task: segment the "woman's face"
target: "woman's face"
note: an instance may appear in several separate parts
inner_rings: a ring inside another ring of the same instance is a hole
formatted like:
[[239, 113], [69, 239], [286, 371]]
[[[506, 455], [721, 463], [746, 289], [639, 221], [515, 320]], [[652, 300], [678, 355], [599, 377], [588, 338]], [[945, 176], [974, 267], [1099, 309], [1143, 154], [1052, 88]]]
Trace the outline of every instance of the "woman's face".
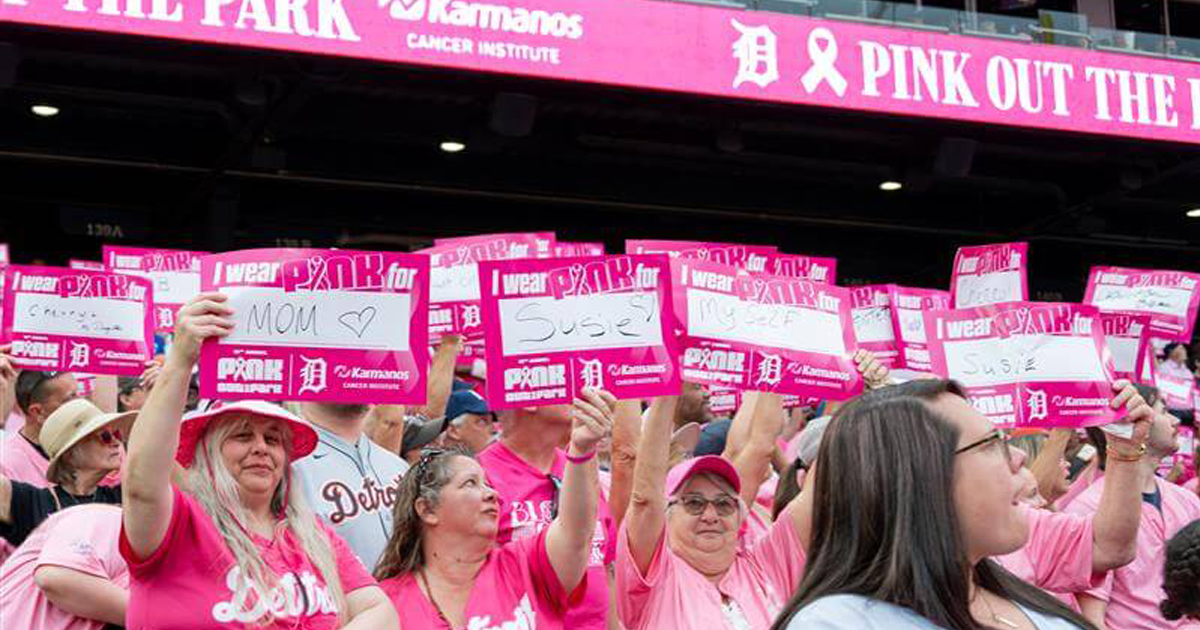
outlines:
[[[1003, 440], [993, 440], [975, 446], [956, 455], [954, 470], [954, 496], [962, 536], [970, 561], [974, 563], [985, 557], [1010, 553], [1024, 546], [1028, 537], [1028, 521], [1019, 506], [1025, 485], [1020, 475], [1025, 454], [1017, 448], [1009, 449]], [[961, 397], [947, 394], [938, 398], [932, 405], [935, 410], [956, 425], [960, 432], [958, 450], [988, 437], [995, 430], [990, 422]]]
[[77, 468], [81, 471], [101, 471], [106, 473], [120, 469], [123, 455], [121, 435], [113, 422], [93, 432], [73, 446], [71, 455]]
[[[692, 565], [702, 571], [726, 569], [733, 559], [742, 519], [738, 497], [722, 487], [707, 476], [697, 475], [688, 480], [673, 499], [668, 511], [668, 527], [672, 549]], [[699, 514], [692, 514], [687, 506], [698, 506], [702, 500], [707, 500]], [[726, 506], [726, 511], [733, 507], [731, 513], [721, 514], [714, 500]]]
[[1168, 357], [1175, 362], [1181, 364], [1186, 362], [1188, 357], [1187, 347], [1181, 345], [1176, 345], [1169, 354]]
[[242, 496], [272, 496], [286, 471], [288, 456], [286, 445], [287, 432], [281, 420], [254, 417], [244, 419], [236, 418], [227, 420], [238, 424], [221, 445], [221, 453], [225, 466], [237, 483]]
[[449, 482], [442, 487], [437, 507], [424, 515], [425, 527], [444, 527], [449, 531], [470, 533], [493, 538], [497, 535], [500, 509], [498, 494], [488, 483], [482, 467], [471, 457], [455, 456], [449, 466], [451, 473]]

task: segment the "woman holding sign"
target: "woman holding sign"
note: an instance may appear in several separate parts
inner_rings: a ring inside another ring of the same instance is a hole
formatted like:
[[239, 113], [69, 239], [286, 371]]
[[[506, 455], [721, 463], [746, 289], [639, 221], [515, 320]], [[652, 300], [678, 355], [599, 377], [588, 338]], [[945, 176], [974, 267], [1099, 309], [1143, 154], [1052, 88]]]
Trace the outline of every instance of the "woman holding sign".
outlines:
[[496, 542], [500, 509], [499, 494], [489, 486], [483, 469], [474, 458], [459, 450], [427, 450], [403, 481], [395, 507], [393, 534], [375, 573], [402, 616], [405, 629], [498, 628], [563, 629], [563, 616], [584, 594], [596, 520], [598, 486], [596, 457], [598, 444], [611, 430], [616, 402], [607, 392], [584, 391], [585, 400], [575, 400], [567, 461], [554, 509], [554, 520], [540, 534], [498, 546]]
[[[121, 552], [130, 567], [131, 586], [127, 625], [130, 629], [213, 628], [396, 629], [397, 621], [394, 609], [344, 541], [315, 517], [300, 492], [292, 490], [291, 462], [311, 452], [317, 441], [315, 431], [305, 422], [273, 404], [255, 401], [234, 403], [182, 419], [191, 373], [204, 341], [229, 335], [234, 323], [224, 295], [213, 293], [199, 295], [179, 311], [174, 342], [130, 437], [125, 481]], [[176, 461], [186, 469], [183, 486], [174, 485], [168, 472]]]
[[[949, 380], [918, 380], [869, 393], [842, 408], [829, 425], [817, 459], [811, 529], [812, 551], [802, 584], [774, 627], [778, 630], [862, 629], [971, 630], [981, 627], [1021, 630], [1063, 630], [1092, 627], [1089, 622], [1054, 598], [1008, 573], [988, 558], [1021, 549], [1030, 534], [1027, 514], [1019, 502], [1027, 486], [1020, 473], [1023, 454], [1009, 449], [1006, 437], [967, 402], [959, 385]], [[1130, 421], [1144, 421], [1152, 412], [1133, 388], [1124, 384], [1112, 406], [1127, 406]]]

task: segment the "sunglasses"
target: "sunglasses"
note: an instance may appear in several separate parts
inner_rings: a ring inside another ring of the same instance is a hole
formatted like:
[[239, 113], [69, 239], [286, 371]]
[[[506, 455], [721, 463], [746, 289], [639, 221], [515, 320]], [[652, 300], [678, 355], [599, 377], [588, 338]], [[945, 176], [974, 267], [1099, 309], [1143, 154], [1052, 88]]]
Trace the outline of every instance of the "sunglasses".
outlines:
[[107, 446], [113, 446], [122, 442], [122, 432], [118, 429], [106, 429], [95, 434], [97, 438], [102, 443]]
[[727, 517], [735, 513], [739, 507], [736, 499], [725, 494], [709, 499], [699, 494], [688, 494], [669, 503], [669, 505], [681, 505], [688, 514], [695, 516], [699, 516], [703, 514], [711, 502], [718, 516]]
[[557, 517], [559, 509], [559, 499], [562, 487], [562, 480], [553, 474], [548, 474], [547, 477], [552, 484], [554, 489], [551, 511], [551, 521]]
[[1011, 453], [1009, 443], [1011, 438], [1004, 432], [998, 429], [989, 433], [982, 438], [976, 441], [966, 445], [956, 450], [954, 454], [958, 455], [976, 448], [988, 446], [995, 443], [1001, 444], [1003, 453], [1007, 460], [1011, 460]]

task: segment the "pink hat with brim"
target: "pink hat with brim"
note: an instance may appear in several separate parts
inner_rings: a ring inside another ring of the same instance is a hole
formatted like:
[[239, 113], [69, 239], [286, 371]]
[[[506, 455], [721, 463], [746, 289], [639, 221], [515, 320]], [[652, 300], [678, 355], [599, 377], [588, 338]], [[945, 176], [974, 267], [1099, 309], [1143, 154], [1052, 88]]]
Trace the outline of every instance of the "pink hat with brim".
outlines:
[[265, 401], [247, 400], [221, 404], [202, 412], [189, 415], [184, 418], [180, 430], [180, 442], [175, 458], [184, 468], [191, 467], [196, 449], [196, 445], [203, 436], [212, 420], [231, 415], [248, 416], [278, 420], [287, 423], [292, 435], [291, 459], [294, 461], [311, 453], [318, 443], [318, 435], [309, 423], [277, 405]]
[[706, 455], [685, 461], [673, 467], [667, 475], [665, 491], [668, 497], [675, 495], [687, 480], [697, 474], [708, 472], [713, 473], [726, 480], [732, 487], [735, 493], [740, 493], [740, 481], [737, 471], [729, 461], [719, 455]]

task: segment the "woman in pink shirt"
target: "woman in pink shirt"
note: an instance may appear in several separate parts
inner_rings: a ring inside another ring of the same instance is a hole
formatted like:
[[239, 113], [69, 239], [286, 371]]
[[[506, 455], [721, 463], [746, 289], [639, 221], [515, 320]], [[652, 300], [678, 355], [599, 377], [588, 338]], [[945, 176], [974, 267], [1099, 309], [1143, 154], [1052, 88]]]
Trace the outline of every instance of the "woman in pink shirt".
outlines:
[[[220, 628], [395, 630], [398, 626], [394, 609], [344, 541], [314, 515], [301, 492], [292, 489], [291, 462], [312, 452], [317, 442], [316, 432], [303, 420], [270, 403], [251, 401], [233, 403], [182, 419], [192, 372], [203, 341], [228, 336], [234, 325], [224, 294], [200, 294], [179, 311], [174, 340], [164, 365], [131, 433], [123, 491], [124, 509], [120, 548], [132, 574], [127, 623], [129, 630], [215, 629]], [[170, 472], [176, 461], [185, 468], [182, 485], [174, 485]]]
[[598, 482], [596, 456], [598, 442], [611, 431], [616, 401], [608, 392], [584, 391], [584, 399], [575, 401], [567, 458], [556, 512], [549, 526], [536, 535], [497, 546], [499, 495], [489, 486], [482, 466], [462, 450], [427, 450], [404, 479], [395, 507], [393, 534], [376, 569], [376, 576], [398, 611], [405, 629], [436, 630], [448, 629], [493, 630], [516, 628], [547, 630], [562, 628], [565, 612], [584, 595], [596, 521]]
[[1174, 535], [1167, 544], [1163, 587], [1166, 597], [1159, 603], [1160, 611], [1165, 619], [1173, 621], [1186, 617], [1193, 621], [1200, 621], [1200, 519], [1187, 525]]
[[733, 630], [765, 630], [800, 580], [805, 560], [800, 529], [806, 520], [795, 499], [765, 535], [753, 545], [739, 546], [739, 532], [747, 517], [747, 506], [740, 496], [742, 487], [737, 470], [723, 457], [711, 455], [688, 460], [668, 470], [671, 430], [678, 403], [675, 397], [656, 398], [647, 413], [635, 466], [632, 498], [618, 536], [615, 593], [620, 620], [628, 630], [714, 628]]

